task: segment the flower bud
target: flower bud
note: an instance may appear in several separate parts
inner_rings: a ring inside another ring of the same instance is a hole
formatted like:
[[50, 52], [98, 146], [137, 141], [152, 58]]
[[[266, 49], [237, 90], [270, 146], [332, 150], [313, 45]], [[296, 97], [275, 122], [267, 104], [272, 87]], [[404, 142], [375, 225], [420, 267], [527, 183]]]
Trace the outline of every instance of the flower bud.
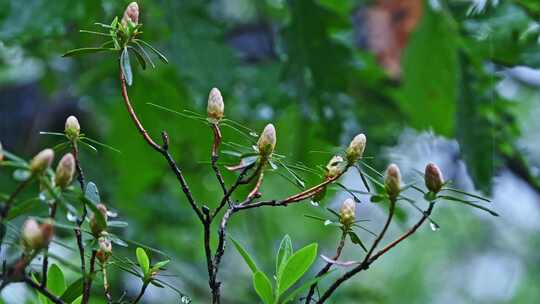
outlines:
[[46, 247], [51, 240], [53, 236], [54, 232], [54, 225], [52, 220], [47, 220], [41, 225], [34, 219], [27, 219], [23, 225], [22, 232], [22, 243], [26, 250], [29, 251], [40, 249]]
[[342, 224], [347, 227], [349, 227], [354, 223], [355, 219], [355, 210], [356, 204], [353, 199], [349, 198], [343, 202], [339, 213], [340, 217], [339, 219]]
[[399, 194], [400, 193], [401, 183], [401, 176], [399, 168], [396, 164], [390, 164], [387, 169], [386, 171], [385, 178], [385, 189], [391, 200], [395, 200]]
[[112, 246], [111, 242], [108, 237], [101, 236], [98, 240], [99, 248], [96, 254], [97, 259], [103, 264], [108, 260], [112, 253]]
[[223, 118], [224, 114], [224, 104], [222, 96], [220, 91], [216, 88], [212, 88], [208, 96], [207, 111], [208, 118], [214, 123], [218, 122]]
[[329, 178], [334, 178], [342, 174], [343, 170], [345, 169], [343, 156], [342, 157], [338, 155], [334, 155], [328, 163], [326, 167], [326, 177]]
[[4, 157], [4, 155], [1, 142], [0, 143], [0, 161], [2, 161]]
[[127, 26], [129, 21], [136, 25], [138, 24], [139, 16], [139, 8], [137, 2], [132, 2], [126, 7], [121, 23], [125, 26]]
[[437, 165], [433, 163], [430, 163], [426, 166], [425, 171], [425, 184], [428, 189], [434, 193], [438, 193], [441, 189], [444, 183], [444, 179], [441, 171]]
[[31, 160], [30, 165], [30, 170], [34, 173], [38, 173], [43, 171], [47, 169], [51, 164], [54, 158], [54, 151], [51, 149], [45, 149], [40, 152]]
[[78, 138], [80, 134], [80, 125], [77, 118], [75, 116], [71, 115], [66, 119], [64, 132], [68, 138], [73, 140], [74, 139]]
[[263, 131], [258, 140], [257, 145], [259, 152], [261, 156], [269, 157], [273, 153], [276, 143], [276, 133], [274, 125], [270, 123], [266, 125]]
[[349, 146], [346, 151], [346, 157], [348, 164], [352, 164], [359, 160], [363, 155], [365, 149], [366, 143], [366, 136], [362, 133], [357, 135], [356, 135], [350, 143]]
[[[103, 231], [108, 227], [104, 227], [100, 225], [97, 221], [96, 216], [96, 214], [92, 214], [90, 217], [90, 227], [92, 232], [94, 236], [99, 236], [101, 233]], [[106, 224], [108, 218], [107, 213], [107, 209], [105, 205], [103, 204], [97, 204], [97, 208], [103, 216]]]
[[64, 155], [58, 164], [56, 171], [55, 177], [55, 181], [56, 185], [62, 188], [65, 188], [72, 182], [75, 171], [75, 160], [72, 154], [70, 153]]

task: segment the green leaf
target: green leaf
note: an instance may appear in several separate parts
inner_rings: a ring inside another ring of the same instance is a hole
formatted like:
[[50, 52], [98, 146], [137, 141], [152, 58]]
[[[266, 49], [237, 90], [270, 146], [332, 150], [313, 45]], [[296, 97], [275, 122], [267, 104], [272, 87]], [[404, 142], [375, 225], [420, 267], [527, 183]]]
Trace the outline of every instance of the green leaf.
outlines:
[[31, 198], [24, 201], [10, 208], [9, 212], [6, 218], [7, 222], [14, 219], [21, 215], [30, 213], [31, 212], [35, 214], [39, 214], [47, 209], [45, 204], [43, 204], [39, 198]]
[[152, 50], [159, 58], [161, 60], [165, 63], [167, 64], [168, 62], [167, 58], [161, 52], [145, 41], [144, 40], [136, 39], [133, 41], [138, 42], [143, 44]]
[[101, 203], [101, 201], [98, 189], [95, 183], [91, 182], [88, 182], [85, 188], [85, 197], [92, 202], [92, 203], [97, 204]]
[[354, 244], [360, 245], [365, 252], [367, 252], [367, 250], [365, 246], [361, 240], [355, 232], [352, 231], [348, 233], [351, 240]]
[[231, 237], [230, 238], [234, 245], [237, 250], [243, 258], [245, 262], [246, 262], [253, 273], [255, 273], [259, 271], [255, 263], [245, 249], [235, 240]]
[[317, 253], [317, 244], [313, 243], [299, 250], [292, 255], [286, 262], [286, 264], [283, 268], [282, 272], [278, 273], [278, 295], [282, 294], [302, 277], [303, 275], [309, 268], [315, 260]]
[[280, 303], [285, 304], [294, 300], [299, 294], [305, 290], [306, 290], [312, 285], [318, 282], [334, 271], [332, 270], [318, 277], [313, 278], [307, 281], [293, 291]]
[[129, 55], [127, 48], [124, 48], [121, 54], [120, 60], [121, 64], [121, 69], [127, 84], [130, 86], [132, 85], [133, 77], [132, 72]]
[[499, 214], [491, 210], [490, 209], [480, 205], [473, 202], [468, 201], [464, 200], [455, 197], [443, 195], [438, 197], [446, 200], [458, 202], [477, 208], [485, 211], [489, 213], [494, 216], [499, 216]]
[[99, 47], [101, 48], [80, 48], [71, 50], [62, 55], [62, 57], [68, 57], [80, 55], [85, 54], [101, 52], [106, 51], [113, 51], [116, 49], [108, 48], [103, 48]]
[[267, 276], [263, 273], [259, 271], [253, 274], [253, 284], [256, 291], [259, 296], [263, 302], [265, 304], [272, 304], [274, 300], [273, 295], [272, 286], [270, 281]]
[[150, 262], [148, 257], [144, 249], [140, 247], [139, 246], [136, 250], [136, 254], [139, 265], [145, 276], [147, 276], [149, 273], [150, 266]]
[[79, 278], [79, 279], [75, 281], [68, 287], [67, 288], [62, 295], [61, 298], [64, 302], [70, 303], [72, 302], [83, 293], [83, 282], [84, 282], [83, 278]]
[[165, 260], [163, 261], [157, 262], [152, 268], [156, 270], [161, 269], [162, 269], [171, 261], [169, 260]]
[[73, 304], [81, 304], [82, 302], [82, 295], [81, 295], [72, 302], [70, 303]]
[[287, 235], [289, 234], [285, 235], [280, 244], [276, 257], [276, 272], [274, 273], [278, 274], [285, 264], [285, 261], [292, 255], [293, 251], [292, 242], [289, 235]]
[[131, 53], [134, 53], [136, 58], [138, 62], [144, 71], [146, 68], [146, 63], [145, 59], [141, 53], [135, 48], [130, 46], [131, 47], [127, 47], [133, 52]]
[[66, 285], [63, 272], [62, 271], [56, 264], [52, 264], [49, 269], [48, 271], [47, 282], [47, 287], [51, 293], [52, 293], [59, 296], [63, 294], [66, 289]]

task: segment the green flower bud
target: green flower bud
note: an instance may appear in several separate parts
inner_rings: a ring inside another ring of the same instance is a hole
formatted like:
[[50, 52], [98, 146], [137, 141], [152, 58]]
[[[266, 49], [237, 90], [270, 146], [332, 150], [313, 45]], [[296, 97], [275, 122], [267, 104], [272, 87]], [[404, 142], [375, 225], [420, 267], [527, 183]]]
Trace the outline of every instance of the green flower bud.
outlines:
[[139, 8], [137, 2], [131, 2], [125, 9], [123, 17], [121, 21], [124, 26], [127, 26], [130, 20], [133, 24], [137, 25], [139, 20]]
[[266, 125], [261, 135], [258, 140], [257, 145], [259, 152], [260, 155], [266, 157], [270, 157], [274, 150], [276, 143], [276, 131], [274, 125], [270, 123]]
[[386, 171], [385, 178], [385, 188], [387, 193], [391, 200], [395, 200], [399, 194], [401, 189], [401, 176], [399, 168], [396, 164], [390, 164], [387, 169]]
[[80, 134], [80, 125], [77, 118], [76, 117], [72, 115], [67, 118], [65, 124], [65, 128], [64, 132], [68, 138], [72, 140], [78, 138]]
[[0, 161], [2, 161], [4, 157], [4, 155], [2, 145], [0, 141]]
[[353, 199], [349, 198], [343, 202], [339, 213], [340, 217], [339, 219], [342, 224], [347, 227], [349, 227], [354, 223], [355, 219], [355, 210], [356, 204]]
[[51, 240], [53, 236], [54, 232], [54, 223], [51, 219], [46, 221], [40, 225], [36, 220], [31, 218], [32, 219], [27, 219], [23, 225], [21, 236], [22, 236], [22, 244], [27, 252], [28, 251], [37, 250], [46, 247]]
[[104, 236], [100, 236], [98, 240], [99, 248], [96, 254], [97, 259], [103, 264], [106, 263], [106, 262], [111, 255], [112, 253], [112, 246], [111, 242], [108, 237]]
[[444, 183], [444, 179], [441, 171], [437, 165], [433, 163], [429, 163], [425, 168], [425, 184], [428, 189], [434, 193], [438, 193], [441, 189]]
[[328, 163], [326, 167], [326, 178], [334, 178], [338, 176], [343, 173], [343, 171], [345, 168], [344, 158], [338, 155], [334, 155]]
[[[98, 224], [95, 213], [90, 216], [90, 227], [92, 232], [94, 236], [98, 236], [108, 227], [102, 227], [102, 226]], [[96, 208], [100, 211], [103, 216], [105, 220], [106, 223], [108, 218], [107, 213], [107, 209], [105, 205], [103, 204], [97, 204]]]
[[37, 173], [42, 172], [48, 168], [51, 164], [54, 158], [54, 151], [51, 149], [45, 149], [40, 152], [31, 160], [30, 165], [30, 169], [33, 173]]
[[214, 123], [218, 122], [223, 118], [224, 114], [224, 104], [222, 96], [220, 91], [216, 88], [212, 88], [208, 96], [207, 111], [208, 118]]
[[347, 161], [349, 164], [353, 164], [360, 159], [363, 155], [365, 149], [366, 143], [366, 136], [362, 133], [357, 135], [356, 135], [350, 143], [349, 146], [346, 151], [346, 157]]
[[70, 153], [64, 155], [58, 164], [56, 171], [55, 177], [55, 181], [56, 185], [62, 188], [66, 188], [72, 182], [75, 171], [75, 160], [72, 154]]

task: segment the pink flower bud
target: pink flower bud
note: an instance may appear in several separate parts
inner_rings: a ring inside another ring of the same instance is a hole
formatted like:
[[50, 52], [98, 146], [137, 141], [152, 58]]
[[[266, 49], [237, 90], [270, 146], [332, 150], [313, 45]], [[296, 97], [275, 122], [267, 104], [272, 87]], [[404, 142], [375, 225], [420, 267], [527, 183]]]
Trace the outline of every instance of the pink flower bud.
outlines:
[[29, 218], [31, 219], [27, 219], [23, 225], [21, 236], [22, 236], [22, 243], [24, 247], [27, 251], [37, 250], [46, 247], [52, 238], [54, 233], [54, 224], [51, 219], [46, 221], [40, 225], [35, 219]]
[[[92, 214], [90, 217], [90, 227], [92, 232], [94, 236], [98, 236], [108, 227], [104, 227], [100, 225], [99, 224], [96, 218], [96, 214]], [[105, 205], [103, 204], [97, 204], [97, 208], [103, 216], [106, 223], [108, 218], [107, 214], [107, 210], [108, 211]]]
[[75, 160], [72, 154], [70, 153], [64, 155], [58, 164], [56, 171], [55, 177], [55, 181], [56, 185], [62, 188], [66, 188], [72, 182], [75, 171]]
[[208, 117], [213, 123], [217, 123], [218, 122], [223, 118], [224, 114], [224, 104], [222, 96], [220, 91], [216, 88], [212, 88], [212, 89], [209, 94], [207, 106], [207, 113]]
[[391, 200], [395, 200], [399, 194], [400, 193], [401, 185], [401, 176], [399, 168], [396, 164], [390, 164], [387, 169], [386, 171], [385, 178], [385, 188]]
[[104, 236], [103, 236], [98, 239], [99, 248], [96, 254], [96, 256], [101, 263], [104, 264], [112, 254], [112, 246], [111, 242], [108, 237]]
[[257, 145], [259, 152], [260, 155], [264, 157], [270, 157], [274, 150], [276, 143], [276, 131], [274, 125], [270, 123], [271, 124], [267, 124], [263, 131], [258, 140]]
[[349, 198], [343, 202], [339, 213], [340, 217], [340, 221], [344, 226], [349, 227], [354, 223], [355, 219], [355, 210], [356, 204], [353, 199]]
[[441, 189], [444, 183], [444, 179], [441, 171], [437, 165], [433, 163], [429, 163], [425, 168], [425, 184], [427, 188], [431, 191], [435, 193], [438, 193]]
[[349, 164], [353, 164], [360, 159], [363, 155], [365, 148], [366, 144], [366, 140], [367, 140], [365, 135], [361, 133], [361, 134], [356, 135], [350, 143], [349, 146], [346, 151], [346, 157]]
[[45, 149], [40, 152], [31, 160], [30, 165], [30, 170], [35, 173], [38, 173], [43, 171], [47, 169], [51, 164], [54, 158], [54, 151], [51, 149]]
[[128, 21], [130, 21], [134, 24], [137, 25], [139, 20], [139, 8], [137, 2], [131, 2], [126, 8], [121, 22], [124, 26], [128, 26]]
[[329, 178], [334, 178], [342, 174], [345, 168], [344, 158], [338, 155], [336, 155], [331, 158], [326, 167], [326, 177]]
[[78, 138], [80, 134], [80, 125], [77, 118], [75, 116], [71, 115], [66, 119], [64, 132], [68, 138], [73, 140], [74, 139]]

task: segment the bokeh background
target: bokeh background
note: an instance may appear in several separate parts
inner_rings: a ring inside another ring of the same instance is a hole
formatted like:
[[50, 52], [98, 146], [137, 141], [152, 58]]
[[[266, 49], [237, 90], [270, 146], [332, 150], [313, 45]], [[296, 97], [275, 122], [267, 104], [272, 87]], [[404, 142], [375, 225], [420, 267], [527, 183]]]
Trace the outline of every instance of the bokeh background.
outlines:
[[[427, 162], [435, 161], [460, 188], [491, 197], [499, 218], [455, 203], [441, 203], [432, 215], [442, 228], [433, 232], [428, 225], [368, 270], [342, 286], [330, 303], [538, 303], [540, 299], [540, 91], [540, 6], [536, 0], [503, 1], [495, 0], [426, 1], [280, 0], [140, 0], [144, 37], [167, 55], [171, 63], [145, 71], [135, 68], [131, 98], [144, 124], [155, 137], [165, 128], [170, 135], [173, 154], [184, 170], [197, 199], [214, 207], [221, 192], [208, 165], [212, 131], [198, 122], [157, 110], [146, 103], [151, 102], [179, 111], [186, 109], [204, 114], [208, 91], [219, 86], [224, 96], [227, 116], [257, 131], [270, 121], [276, 124], [278, 136], [277, 150], [293, 162], [299, 161], [313, 168], [326, 163], [335, 147], [346, 145], [357, 132], [367, 133], [369, 163], [382, 170], [388, 162], [398, 162], [408, 182], [416, 179]], [[120, 96], [116, 57], [100, 54], [66, 59], [59, 56], [71, 48], [100, 45], [103, 38], [77, 32], [81, 29], [96, 30], [95, 22], [107, 23], [122, 13], [127, 1], [99, 0], [0, 0], [0, 139], [5, 148], [27, 157], [58, 142], [56, 138], [39, 135], [39, 131], [61, 131], [67, 115], [77, 115], [86, 134], [121, 150], [120, 154], [102, 148], [98, 153], [83, 151], [82, 164], [87, 176], [100, 187], [103, 200], [131, 225], [117, 234], [163, 250], [174, 260], [165, 279], [199, 303], [208, 303], [207, 279], [200, 226], [163, 160], [144, 143], [127, 116]], [[295, 248], [318, 241], [321, 254], [332, 255], [340, 232], [303, 216], [324, 214], [323, 207], [337, 208], [347, 194], [335, 189], [318, 207], [307, 202], [286, 208], [260, 208], [232, 218], [229, 233], [246, 246], [261, 267], [271, 274], [274, 254], [283, 235], [290, 234]], [[258, 303], [251, 285], [251, 273], [233, 247], [228, 247], [220, 274], [223, 285], [224, 303]], [[297, 189], [277, 174], [269, 174], [264, 184], [264, 197], [284, 197]], [[367, 228], [378, 230], [386, 210], [366, 199], [357, 208], [357, 217], [370, 219]], [[114, 296], [136, 293], [140, 283], [136, 277], [112, 270]], [[2, 291], [1, 298], [5, 303], [34, 303], [35, 294], [16, 284]], [[169, 289], [149, 288], [144, 303], [180, 303], [179, 295]], [[420, 215], [402, 204], [399, 220], [391, 226], [389, 237], [400, 234]], [[14, 186], [10, 171], [1, 169], [0, 192], [7, 192]], [[246, 144], [246, 139], [230, 129], [224, 129], [225, 141]], [[77, 253], [55, 245], [53, 251], [76, 263]], [[350, 173], [343, 182], [353, 188], [362, 189], [358, 174]], [[358, 259], [362, 251], [348, 244], [343, 259]], [[124, 249], [115, 246], [115, 254], [134, 257], [134, 246]], [[67, 232], [58, 236], [65, 244], [75, 246]], [[315, 183], [319, 177], [307, 175], [308, 183]], [[371, 235], [360, 232], [361, 237], [368, 242]], [[102, 295], [98, 282], [93, 293]], [[312, 273], [324, 262], [320, 258]], [[229, 183], [235, 177], [227, 173]]]

